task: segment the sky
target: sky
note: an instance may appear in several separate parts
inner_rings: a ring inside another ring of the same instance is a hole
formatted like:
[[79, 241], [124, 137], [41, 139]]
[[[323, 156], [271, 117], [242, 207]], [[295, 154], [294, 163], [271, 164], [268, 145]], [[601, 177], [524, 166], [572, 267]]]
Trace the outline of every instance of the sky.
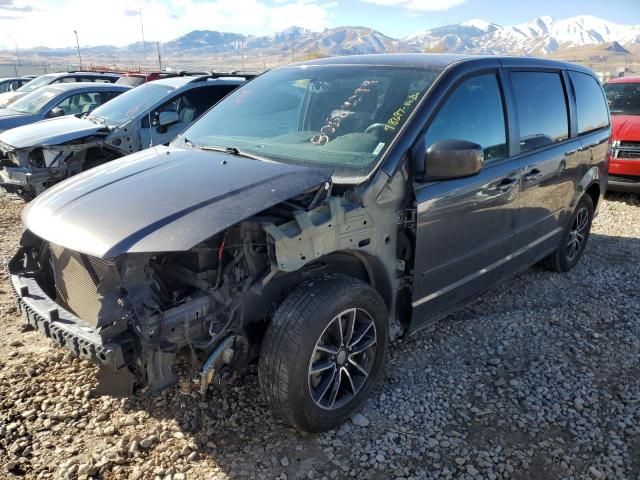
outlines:
[[460, 22], [473, 18], [481, 18], [504, 26], [526, 22], [544, 14], [559, 19], [586, 14], [623, 24], [640, 24], [640, 0], [351, 0], [0, 0], [0, 46], [26, 48], [37, 46], [62, 47], [75, 46], [74, 30], [77, 31], [81, 46], [109, 45], [122, 46], [142, 39], [140, 11], [146, 40], [168, 41], [196, 29], [225, 31], [256, 35], [270, 34], [294, 25], [316, 30], [340, 26], [368, 26], [394, 38], [401, 38], [419, 30]]

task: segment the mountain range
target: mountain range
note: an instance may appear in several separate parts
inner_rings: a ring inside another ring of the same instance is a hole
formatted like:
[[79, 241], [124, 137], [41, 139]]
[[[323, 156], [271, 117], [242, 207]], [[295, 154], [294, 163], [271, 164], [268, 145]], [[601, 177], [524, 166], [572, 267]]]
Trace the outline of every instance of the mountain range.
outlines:
[[[640, 54], [640, 25], [622, 25], [589, 15], [581, 15], [557, 21], [549, 16], [541, 16], [529, 22], [510, 26], [502, 26], [486, 20], [474, 19], [457, 24], [442, 26], [420, 31], [399, 39], [392, 38], [370, 28], [357, 26], [332, 28], [317, 32], [295, 26], [267, 36], [249, 36], [237, 33], [202, 30], [196, 30], [173, 40], [161, 44], [161, 50], [164, 57], [181, 56], [195, 57], [210, 55], [238, 55], [242, 50], [245, 55], [262, 56], [287, 56], [294, 48], [299, 58], [303, 55], [316, 56], [375, 53], [412, 52], [443, 52], [497, 54], [548, 55], [567, 49], [597, 44], [615, 54]], [[155, 42], [138, 42], [123, 47], [105, 46], [82, 47], [84, 54], [102, 57], [141, 53], [144, 48], [155, 52]], [[41, 57], [75, 55], [75, 49], [53, 49], [45, 47], [36, 47], [23, 51]]]

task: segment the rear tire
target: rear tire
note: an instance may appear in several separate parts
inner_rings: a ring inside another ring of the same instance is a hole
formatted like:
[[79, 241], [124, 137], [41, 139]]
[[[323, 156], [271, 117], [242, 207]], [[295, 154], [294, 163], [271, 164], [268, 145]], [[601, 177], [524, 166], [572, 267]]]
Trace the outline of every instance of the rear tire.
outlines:
[[567, 272], [574, 268], [579, 262], [584, 252], [589, 236], [594, 213], [593, 201], [589, 195], [585, 193], [578, 203], [564, 231], [560, 244], [556, 250], [540, 262], [541, 265], [551, 270], [559, 272]]
[[388, 343], [388, 316], [385, 304], [377, 292], [364, 282], [342, 274], [333, 274], [305, 281], [287, 297], [277, 310], [264, 338], [259, 367], [259, 380], [268, 405], [275, 416], [304, 431], [321, 432], [337, 427], [361, 405], [378, 379], [385, 361]]

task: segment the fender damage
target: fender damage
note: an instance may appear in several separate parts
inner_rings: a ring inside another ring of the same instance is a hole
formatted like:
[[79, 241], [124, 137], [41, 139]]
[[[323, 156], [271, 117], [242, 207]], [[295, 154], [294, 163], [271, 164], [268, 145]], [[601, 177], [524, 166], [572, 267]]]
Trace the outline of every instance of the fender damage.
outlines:
[[[9, 266], [17, 301], [30, 323], [64, 347], [103, 366], [98, 391], [114, 395], [154, 393], [183, 380], [184, 385], [204, 391], [211, 384], [242, 369], [257, 356], [261, 336], [271, 315], [284, 296], [302, 279], [336, 266], [325, 260], [340, 251], [361, 257], [368, 279], [386, 284], [390, 292], [401, 288], [403, 264], [396, 261], [398, 229], [396, 218], [400, 198], [405, 198], [404, 179], [382, 177], [373, 184], [374, 194], [331, 185], [331, 170], [258, 161], [217, 153], [160, 147], [111, 162], [108, 170], [87, 172], [67, 181], [63, 192], [54, 188], [37, 198], [24, 213], [25, 231], [20, 250]], [[387, 258], [396, 269], [377, 269], [366, 262], [367, 257]], [[144, 175], [144, 188], [129, 189], [130, 180]], [[126, 207], [135, 204], [153, 205], [140, 211]], [[94, 208], [100, 204], [111, 206], [102, 213]]]

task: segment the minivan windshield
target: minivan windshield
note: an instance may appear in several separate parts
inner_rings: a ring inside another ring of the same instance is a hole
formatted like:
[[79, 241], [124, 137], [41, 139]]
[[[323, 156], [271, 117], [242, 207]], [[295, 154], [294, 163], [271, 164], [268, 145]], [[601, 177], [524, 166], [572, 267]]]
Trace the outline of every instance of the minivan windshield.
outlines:
[[26, 114], [34, 114], [40, 111], [44, 107], [53, 99], [61, 94], [59, 87], [53, 86], [47, 86], [26, 95], [6, 107], [9, 110], [15, 111]]
[[93, 117], [105, 121], [110, 124], [118, 126], [127, 122], [135, 116], [141, 111], [146, 111], [149, 106], [151, 106], [174, 90], [174, 87], [166, 85], [150, 83], [146, 83], [124, 93], [109, 101], [103, 105], [95, 109], [89, 117]]
[[604, 85], [605, 93], [608, 101], [611, 114], [640, 115], [640, 82], [634, 83], [609, 83]]
[[43, 75], [36, 78], [25, 84], [21, 87], [17, 89], [17, 91], [24, 92], [32, 92], [37, 89], [43, 86], [48, 85], [57, 78], [55, 75]]
[[346, 175], [366, 174], [387, 149], [418, 104], [421, 98], [440, 73], [439, 69], [394, 66], [346, 65], [303, 65], [275, 69], [260, 76], [231, 93], [184, 132], [183, 136], [191, 144], [199, 148], [227, 149], [270, 158], [288, 163], [314, 164], [335, 167], [337, 176], [341, 171]]

